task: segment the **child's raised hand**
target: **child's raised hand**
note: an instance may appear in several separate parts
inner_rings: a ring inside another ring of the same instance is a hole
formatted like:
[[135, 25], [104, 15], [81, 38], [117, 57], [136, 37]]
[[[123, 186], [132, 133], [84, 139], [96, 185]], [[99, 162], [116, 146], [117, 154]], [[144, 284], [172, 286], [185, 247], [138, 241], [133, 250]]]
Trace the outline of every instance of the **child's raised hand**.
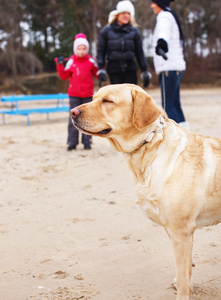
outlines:
[[64, 59], [64, 57], [57, 57], [59, 58], [55, 57], [54, 60], [56, 64], [59, 63], [63, 63]]

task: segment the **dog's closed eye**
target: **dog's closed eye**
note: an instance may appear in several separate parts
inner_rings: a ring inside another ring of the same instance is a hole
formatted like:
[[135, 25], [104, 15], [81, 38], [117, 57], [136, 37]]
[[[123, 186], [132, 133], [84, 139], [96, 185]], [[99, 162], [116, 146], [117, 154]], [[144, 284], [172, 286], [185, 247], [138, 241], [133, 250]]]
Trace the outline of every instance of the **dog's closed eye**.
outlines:
[[105, 99], [104, 100], [103, 98], [102, 103], [115, 103], [113, 101]]

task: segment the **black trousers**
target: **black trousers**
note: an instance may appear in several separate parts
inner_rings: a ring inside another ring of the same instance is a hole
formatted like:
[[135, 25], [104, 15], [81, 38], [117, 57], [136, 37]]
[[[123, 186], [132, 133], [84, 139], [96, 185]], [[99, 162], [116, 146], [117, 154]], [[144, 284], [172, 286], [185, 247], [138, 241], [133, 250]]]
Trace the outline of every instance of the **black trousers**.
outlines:
[[117, 84], [128, 83], [137, 84], [137, 71], [132, 71], [128, 72], [112, 74], [109, 74], [109, 76], [111, 84]]
[[[69, 116], [68, 131], [68, 137], [67, 144], [72, 145], [77, 145], [79, 142], [79, 132], [73, 125], [70, 117]], [[71, 109], [82, 104], [92, 101], [92, 97], [87, 98], [83, 98], [73, 97], [71, 96], [69, 100], [70, 104], [70, 109]], [[90, 145], [92, 141], [92, 137], [89, 135], [82, 134], [82, 142], [85, 146], [89, 146]]]

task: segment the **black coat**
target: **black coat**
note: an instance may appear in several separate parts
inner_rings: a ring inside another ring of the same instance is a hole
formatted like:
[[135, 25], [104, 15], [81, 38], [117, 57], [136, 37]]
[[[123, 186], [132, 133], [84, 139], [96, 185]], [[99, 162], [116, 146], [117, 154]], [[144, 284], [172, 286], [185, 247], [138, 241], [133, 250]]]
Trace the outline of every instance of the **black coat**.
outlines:
[[98, 53], [97, 58], [99, 69], [103, 69], [105, 65], [105, 61], [107, 60], [107, 72], [110, 74], [126, 72], [131, 71], [136, 71], [137, 69], [136, 59], [138, 63], [142, 72], [147, 70], [147, 65], [145, 57], [143, 52], [141, 36], [139, 30], [135, 27], [131, 26], [129, 23], [125, 25], [120, 26], [115, 22], [110, 25], [105, 26], [100, 33], [98, 44]]

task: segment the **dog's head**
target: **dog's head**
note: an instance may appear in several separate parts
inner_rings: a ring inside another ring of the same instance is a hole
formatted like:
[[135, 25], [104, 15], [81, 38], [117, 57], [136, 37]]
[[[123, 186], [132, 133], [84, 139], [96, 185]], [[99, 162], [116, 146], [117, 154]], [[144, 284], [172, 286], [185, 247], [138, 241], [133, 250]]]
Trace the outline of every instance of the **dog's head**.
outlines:
[[143, 89], [136, 85], [130, 84], [120, 84], [118, 85], [110, 85], [102, 88], [93, 96], [93, 101], [79, 106], [71, 110], [71, 116], [74, 126], [86, 134], [104, 137], [111, 139], [128, 141], [143, 130], [147, 126], [154, 122], [158, 118], [162, 111], [158, 108], [153, 100]]

